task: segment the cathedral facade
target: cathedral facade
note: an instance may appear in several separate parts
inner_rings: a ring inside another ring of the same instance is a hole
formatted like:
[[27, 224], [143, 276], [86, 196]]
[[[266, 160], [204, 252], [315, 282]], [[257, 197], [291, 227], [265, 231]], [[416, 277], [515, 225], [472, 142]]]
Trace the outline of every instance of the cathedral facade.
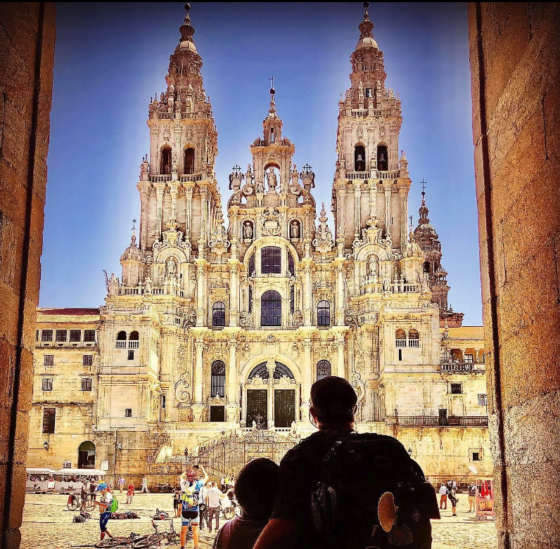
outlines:
[[357, 430], [397, 435], [430, 476], [462, 475], [474, 461], [481, 475], [492, 474], [487, 431], [486, 386], [482, 327], [462, 327], [462, 314], [451, 311], [440, 241], [429, 220], [424, 192], [417, 228], [408, 225], [408, 196], [411, 186], [406, 156], [399, 148], [402, 103], [386, 85], [383, 55], [372, 34], [373, 26], [366, 8], [357, 45], [351, 56], [350, 87], [339, 103], [337, 155], [330, 205], [335, 227], [328, 227], [325, 206], [314, 202], [315, 175], [308, 163], [299, 169], [293, 162], [295, 145], [284, 135], [273, 87], [270, 91], [270, 107], [262, 125], [262, 133], [250, 146], [251, 160], [245, 171], [236, 165], [229, 177], [226, 229], [221, 198], [214, 171], [218, 134], [201, 73], [202, 61], [195, 45], [188, 7], [179, 42], [170, 59], [166, 91], [149, 103], [150, 153], [142, 161], [137, 188], [141, 199], [140, 225], [121, 257], [122, 274], [106, 278], [107, 298], [100, 309], [38, 309], [33, 412], [31, 416], [29, 466], [103, 467], [114, 474], [143, 475], [150, 459], [191, 454], [227, 433], [257, 430], [303, 436], [314, 430], [309, 421], [309, 394], [313, 381], [332, 374], [347, 378], [358, 394]]

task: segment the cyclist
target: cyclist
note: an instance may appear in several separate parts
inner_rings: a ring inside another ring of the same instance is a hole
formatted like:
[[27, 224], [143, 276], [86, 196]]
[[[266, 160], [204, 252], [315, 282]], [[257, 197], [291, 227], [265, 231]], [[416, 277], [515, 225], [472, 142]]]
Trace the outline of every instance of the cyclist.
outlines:
[[182, 497], [182, 517], [181, 540], [181, 549], [184, 549], [186, 542], [186, 537], [189, 526], [192, 526], [194, 549], [198, 549], [199, 525], [199, 494], [202, 487], [208, 480], [208, 476], [203, 466], [201, 466], [204, 476], [201, 480], [201, 475], [198, 466], [195, 466], [194, 471], [188, 475], [189, 481], [189, 485], [185, 487]]
[[100, 510], [100, 539], [103, 540], [106, 534], [112, 539], [113, 537], [107, 528], [108, 522], [111, 517], [111, 510], [110, 510], [113, 497], [112, 493], [109, 491], [106, 482], [101, 482], [97, 488], [97, 492], [101, 492], [100, 501], [96, 501], [95, 505], [99, 506]]

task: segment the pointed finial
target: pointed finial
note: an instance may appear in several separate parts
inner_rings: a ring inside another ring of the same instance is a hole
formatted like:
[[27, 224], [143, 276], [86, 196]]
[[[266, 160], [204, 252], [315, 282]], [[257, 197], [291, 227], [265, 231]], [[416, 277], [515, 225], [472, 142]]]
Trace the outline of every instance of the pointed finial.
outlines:
[[136, 229], [136, 219], [134, 219], [132, 220], [133, 224], [132, 230], [135, 231]]
[[133, 224], [132, 231], [131, 242], [134, 246], [135, 245], [136, 239], [136, 219], [133, 219]]
[[423, 199], [422, 197], [423, 203], [425, 200], [425, 193], [426, 195], [425, 189], [426, 183], [424, 179], [421, 181], [422, 187], [422, 194], [421, 192]]
[[364, 14], [364, 19], [369, 19], [368, 10], [370, 4], [368, 3], [370, 2], [363, 2]]
[[184, 21], [187, 25], [190, 21], [190, 17], [189, 15], [191, 8], [191, 7], [190, 3], [186, 2], [184, 5], [184, 9], [186, 13]]
[[271, 96], [271, 107], [273, 103], [274, 105], [275, 99], [275, 93], [274, 82], [275, 78], [276, 77], [272, 76], [268, 79], [271, 83], [269, 92]]

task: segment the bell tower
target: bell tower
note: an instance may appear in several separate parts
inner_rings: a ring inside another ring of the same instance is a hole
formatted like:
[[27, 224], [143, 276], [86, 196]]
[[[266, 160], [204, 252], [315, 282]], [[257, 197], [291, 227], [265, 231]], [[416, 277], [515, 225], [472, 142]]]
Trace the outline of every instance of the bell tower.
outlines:
[[354, 240], [366, 226], [369, 219], [376, 219], [386, 236], [390, 236], [394, 248], [405, 249], [407, 241], [407, 199], [410, 186], [406, 159], [402, 151], [399, 159], [399, 134], [402, 122], [401, 103], [392, 90], [385, 87], [386, 76], [382, 52], [372, 34], [374, 26], [368, 15], [369, 3], [364, 2], [364, 20], [359, 24], [360, 36], [351, 58], [352, 71], [350, 76], [351, 86], [339, 103], [337, 142], [336, 148], [338, 157], [335, 174], [332, 198], [332, 209], [335, 220], [337, 242], [344, 242], [344, 249], [350, 249]]
[[194, 31], [189, 14], [191, 5], [185, 3], [186, 15], [180, 29], [180, 40], [170, 58], [168, 73], [166, 77], [167, 91], [155, 95], [150, 102], [148, 112], [148, 126], [150, 130], [150, 155], [143, 160], [138, 188], [141, 196], [140, 246], [141, 251], [150, 250], [155, 242], [160, 241], [164, 232], [169, 229], [179, 230], [184, 234], [186, 242], [194, 249], [201, 245], [207, 246], [216, 222], [222, 218], [219, 193], [214, 172], [214, 164], [217, 153], [217, 134], [209, 97], [204, 90], [201, 69], [203, 63], [193, 40]]

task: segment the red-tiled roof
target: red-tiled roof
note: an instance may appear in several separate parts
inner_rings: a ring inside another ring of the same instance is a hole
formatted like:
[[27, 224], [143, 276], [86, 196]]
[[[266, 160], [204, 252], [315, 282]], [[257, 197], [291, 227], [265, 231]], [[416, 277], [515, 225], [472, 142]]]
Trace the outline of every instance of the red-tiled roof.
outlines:
[[37, 311], [39, 314], [46, 315], [60, 315], [64, 316], [71, 315], [100, 315], [100, 308], [38, 308]]

